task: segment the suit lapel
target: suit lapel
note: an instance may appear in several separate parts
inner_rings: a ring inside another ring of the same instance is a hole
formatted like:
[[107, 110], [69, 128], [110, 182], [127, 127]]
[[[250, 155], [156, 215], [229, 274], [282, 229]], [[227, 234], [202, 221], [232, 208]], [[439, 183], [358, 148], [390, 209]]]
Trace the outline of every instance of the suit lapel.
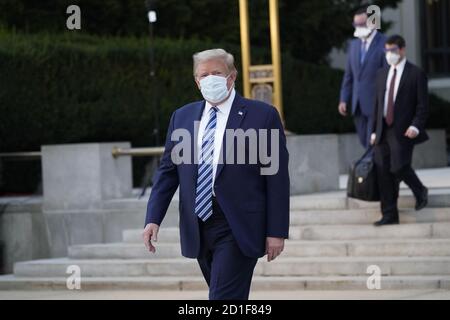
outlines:
[[[191, 114], [192, 116], [192, 120], [190, 121], [190, 125], [188, 129], [190, 133], [193, 138], [194, 143], [196, 143], [198, 136], [198, 125], [204, 110], [206, 103], [205, 101], [201, 101], [194, 105], [193, 110]], [[195, 124], [197, 121], [197, 130], [195, 130]], [[192, 144], [193, 147], [196, 144]]]
[[233, 102], [227, 122], [226, 127], [223, 138], [220, 153], [223, 157], [217, 166], [216, 174], [215, 179], [219, 176], [223, 168], [228, 155], [230, 154], [233, 143], [227, 143], [226, 138], [228, 128], [229, 129], [234, 130], [239, 128], [243, 119], [245, 118], [246, 112], [245, 107], [243, 103], [244, 101], [242, 97], [236, 92], [235, 98]]
[[390, 68], [386, 66], [383, 70], [382, 85], [378, 93], [379, 107], [379, 120], [381, 124], [382, 122], [384, 113], [385, 95], [387, 89], [388, 91], [387, 85], [387, 81]]
[[[407, 61], [404, 68], [400, 81], [399, 86], [398, 88], [396, 97], [400, 96], [402, 88], [404, 87], [405, 83], [408, 78], [408, 74], [410, 69], [410, 63]], [[396, 98], [396, 102], [398, 99]]]
[[[377, 33], [372, 41], [366, 54], [364, 60], [362, 65], [361, 63], [360, 73], [364, 69], [367, 63], [367, 61], [369, 61], [371, 56], [376, 49], [378, 44], [378, 42], [380, 39], [380, 35], [381, 34]], [[359, 53], [361, 50], [362, 42], [360, 40], [360, 48]], [[358, 61], [360, 61], [360, 58], [359, 59]], [[360, 57], [360, 53], [359, 56]]]
[[357, 70], [356, 74], [360, 74], [362, 67], [362, 66], [360, 62], [361, 58], [361, 48], [362, 42], [359, 38], [355, 43], [356, 44], [353, 48], [354, 52], [355, 52], [356, 60], [356, 70]]
[[[198, 131], [199, 122], [203, 113], [205, 106], [205, 101], [201, 101], [196, 104], [193, 107], [192, 113], [189, 114], [193, 117], [189, 120], [189, 125], [188, 129], [190, 133], [190, 137], [192, 137], [191, 150], [191, 157], [193, 165], [189, 166], [191, 169], [191, 173], [192, 179], [188, 179], [192, 182], [192, 188], [194, 191], [194, 198], [195, 196], [195, 192], [196, 182], [198, 170], [198, 160], [196, 151], [197, 147]], [[197, 126], [194, 125], [197, 123]]]
[[390, 69], [390, 67], [385, 67], [383, 70], [383, 84], [382, 88], [385, 90], [382, 90], [382, 93], [383, 97], [386, 91], [387, 90], [388, 90], [387, 86], [388, 86], [387, 82], [388, 76]]

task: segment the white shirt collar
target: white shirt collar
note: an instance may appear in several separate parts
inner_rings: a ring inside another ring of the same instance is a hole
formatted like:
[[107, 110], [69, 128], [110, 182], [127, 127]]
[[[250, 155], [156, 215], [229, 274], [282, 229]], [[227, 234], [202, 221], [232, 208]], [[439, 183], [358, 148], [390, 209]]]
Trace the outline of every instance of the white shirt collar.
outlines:
[[366, 48], [368, 48], [373, 40], [377, 32], [377, 30], [374, 30], [369, 37], [365, 40], [366, 42]]
[[390, 66], [390, 72], [393, 72], [395, 68], [397, 70], [397, 74], [402, 74], [406, 64], [407, 59], [406, 58], [405, 56], [400, 63], [395, 66]]
[[[233, 88], [228, 99], [223, 102], [217, 106], [218, 111], [216, 112], [222, 113], [226, 115], [229, 114], [233, 102], [236, 94], [235, 89]], [[205, 109], [205, 113], [208, 114], [210, 109], [213, 107], [207, 100], [206, 102]]]

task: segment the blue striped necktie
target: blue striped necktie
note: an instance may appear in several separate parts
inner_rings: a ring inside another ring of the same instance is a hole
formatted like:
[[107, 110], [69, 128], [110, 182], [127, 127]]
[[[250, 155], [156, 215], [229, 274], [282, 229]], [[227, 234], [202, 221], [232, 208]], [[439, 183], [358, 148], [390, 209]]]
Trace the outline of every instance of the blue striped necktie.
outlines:
[[199, 218], [205, 221], [212, 215], [212, 195], [213, 167], [214, 145], [214, 139], [217, 120], [216, 111], [217, 113], [217, 107], [212, 107], [209, 112], [209, 120], [204, 132], [202, 140], [201, 156], [198, 168], [195, 205], [195, 212]]

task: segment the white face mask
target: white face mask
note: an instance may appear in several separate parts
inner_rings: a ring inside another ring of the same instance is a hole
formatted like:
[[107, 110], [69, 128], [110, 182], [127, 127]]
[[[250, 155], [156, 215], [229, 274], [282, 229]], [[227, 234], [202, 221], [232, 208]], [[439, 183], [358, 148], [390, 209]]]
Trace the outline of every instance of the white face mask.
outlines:
[[366, 27], [356, 27], [355, 29], [354, 36], [361, 39], [365, 39], [369, 37], [372, 31], [372, 30]]
[[398, 53], [388, 52], [386, 54], [386, 58], [387, 62], [390, 66], [394, 66], [398, 64], [401, 58], [401, 57]]
[[230, 75], [226, 77], [219, 76], [213, 75], [209, 75], [199, 81], [200, 85], [200, 89], [204, 99], [211, 103], [216, 104], [221, 102], [227, 98], [232, 89], [232, 87], [228, 91], [227, 84], [227, 80]]

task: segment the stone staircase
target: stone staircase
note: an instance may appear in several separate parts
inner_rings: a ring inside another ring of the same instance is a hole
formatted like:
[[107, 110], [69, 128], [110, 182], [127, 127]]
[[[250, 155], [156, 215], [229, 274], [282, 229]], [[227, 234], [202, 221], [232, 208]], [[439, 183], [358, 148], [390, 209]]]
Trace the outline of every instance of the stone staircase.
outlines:
[[[400, 201], [401, 211], [400, 215], [401, 225], [374, 228], [371, 223], [380, 218], [377, 204], [347, 199], [343, 192], [291, 197], [291, 225], [290, 238], [281, 257], [270, 263], [261, 258], [256, 267], [252, 290], [367, 290], [367, 267], [374, 264], [381, 269], [381, 289], [450, 289], [450, 189], [432, 189], [430, 193], [430, 206], [419, 212], [412, 210], [414, 200], [408, 191], [403, 191]], [[141, 230], [124, 230], [121, 243], [94, 244], [70, 246], [68, 258], [39, 260], [15, 263], [13, 275], [0, 276], [0, 289], [66, 289], [67, 266], [78, 265], [81, 271], [81, 288], [88, 289], [206, 290], [206, 286], [196, 261], [180, 257], [179, 234], [177, 227], [161, 227], [156, 254], [151, 254], [145, 249], [141, 239]]]

